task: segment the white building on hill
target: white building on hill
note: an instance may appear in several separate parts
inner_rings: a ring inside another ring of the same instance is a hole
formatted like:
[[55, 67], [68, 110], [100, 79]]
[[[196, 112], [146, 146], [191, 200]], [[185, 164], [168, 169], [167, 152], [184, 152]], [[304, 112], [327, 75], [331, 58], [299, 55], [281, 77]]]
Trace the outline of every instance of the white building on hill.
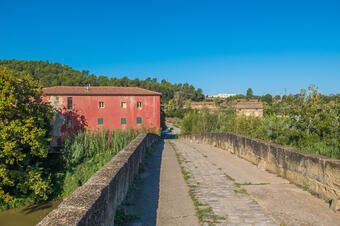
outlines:
[[212, 97], [219, 98], [223, 98], [223, 99], [233, 96], [237, 95], [235, 94], [219, 94]]

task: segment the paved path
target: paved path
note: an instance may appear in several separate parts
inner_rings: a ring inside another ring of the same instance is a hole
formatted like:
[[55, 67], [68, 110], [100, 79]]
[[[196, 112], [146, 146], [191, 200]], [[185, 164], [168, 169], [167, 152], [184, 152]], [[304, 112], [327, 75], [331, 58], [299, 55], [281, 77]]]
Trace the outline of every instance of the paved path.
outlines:
[[[222, 225], [272, 225], [276, 224], [287, 225], [340, 225], [340, 215], [333, 213], [325, 202], [313, 196], [306, 191], [291, 184], [286, 180], [263, 170], [259, 169], [254, 165], [224, 150], [216, 148], [210, 145], [192, 144], [177, 140], [172, 140], [177, 152], [182, 160], [182, 165], [189, 174], [188, 183], [192, 185], [196, 199], [201, 203], [209, 205], [212, 209], [213, 214], [218, 216], [223, 220], [216, 220]], [[213, 221], [212, 217], [206, 216], [205, 221]]]
[[205, 155], [200, 152], [192, 145], [177, 141], [172, 141], [175, 145], [175, 149], [178, 154], [184, 170], [188, 172], [188, 181], [196, 199], [200, 205], [202, 210], [209, 210], [210, 207], [212, 211], [202, 211], [202, 221], [207, 224], [224, 225], [277, 225], [273, 219], [265, 214], [263, 210], [256, 201], [251, 198], [243, 189], [235, 185], [234, 179], [225, 174], [222, 170], [208, 160], [206, 155]]
[[164, 148], [161, 168], [160, 177], [160, 191], [159, 206], [157, 212], [157, 225], [175, 225], [184, 226], [199, 225], [198, 219], [195, 213], [195, 209], [192, 201], [189, 196], [189, 189], [185, 182], [178, 163], [176, 157], [175, 153], [167, 140], [166, 140]]
[[152, 157], [145, 160], [145, 164], [144, 171], [140, 175], [140, 179], [136, 182], [134, 191], [128, 196], [127, 203], [131, 204], [127, 208], [129, 213], [137, 215], [140, 218], [128, 224], [128, 225], [139, 226], [144, 225], [148, 226], [159, 225], [170, 226], [174, 225], [193, 226], [199, 225], [199, 221], [195, 214], [195, 209], [192, 201], [189, 196], [189, 190], [185, 182], [178, 163], [176, 157], [175, 153], [167, 141], [160, 143], [154, 147], [154, 153]]
[[216, 148], [210, 145], [196, 144], [191, 144], [178, 140], [165, 140], [157, 145], [154, 150], [154, 155], [146, 160], [145, 169], [140, 175], [140, 179], [135, 185], [135, 189], [126, 202], [133, 204], [127, 207], [129, 212], [137, 215], [141, 218], [127, 225], [157, 225], [164, 226], [181, 225], [185, 226], [208, 225], [313, 225], [340, 225], [340, 216], [328, 209], [328, 205], [323, 201], [283, 179], [258, 168], [254, 165], [224, 150]]

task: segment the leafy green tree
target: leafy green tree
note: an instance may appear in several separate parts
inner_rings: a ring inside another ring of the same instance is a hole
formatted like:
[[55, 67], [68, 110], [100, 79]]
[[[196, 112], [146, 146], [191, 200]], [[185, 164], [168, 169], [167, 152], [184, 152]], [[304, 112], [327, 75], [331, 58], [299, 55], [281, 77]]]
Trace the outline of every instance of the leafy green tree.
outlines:
[[214, 102], [216, 106], [220, 106], [223, 102], [223, 99], [219, 98], [214, 98]]
[[144, 80], [134, 79], [130, 79], [126, 76], [122, 78], [109, 78], [103, 75], [99, 76], [92, 74], [87, 70], [78, 71], [66, 65], [62, 65], [59, 63], [52, 63], [41, 61], [8, 60], [0, 60], [0, 65], [5, 66], [9, 69], [13, 70], [16, 77], [21, 78], [28, 74], [31, 75], [34, 80], [38, 80], [44, 87], [68, 85], [66, 86], [85, 86], [89, 84], [92, 86], [116, 86], [131, 87], [131, 86], [144, 88], [162, 93], [162, 103], [166, 105], [170, 100], [174, 98], [176, 92], [181, 92], [182, 98], [185, 100], [189, 99], [195, 101], [200, 101], [204, 99], [203, 91], [201, 89], [197, 89], [187, 83], [183, 84], [172, 84], [163, 79], [160, 83], [156, 78], [151, 78], [149, 77]]
[[280, 95], [276, 95], [273, 99], [274, 102], [277, 102], [281, 100], [281, 96]]
[[168, 103], [167, 108], [166, 110], [169, 111], [171, 111], [175, 110], [174, 101], [172, 98]]
[[49, 106], [43, 103], [42, 98], [42, 87], [36, 82], [24, 76], [20, 79], [14, 78], [14, 72], [6, 69], [5, 67], [0, 67], [0, 206], [11, 206], [21, 204], [20, 202], [32, 202], [42, 200], [46, 200], [51, 192], [51, 181], [49, 172], [43, 168], [43, 161], [47, 157], [49, 146], [49, 140], [48, 136], [50, 128], [49, 122], [52, 117], [52, 112]]
[[278, 95], [275, 99], [280, 100], [271, 105], [265, 104], [265, 113], [264, 118], [238, 115], [233, 112], [209, 112], [205, 110], [197, 111], [189, 111], [185, 113], [181, 123], [182, 133], [187, 134], [210, 132], [232, 132], [262, 139], [283, 145], [290, 146], [309, 152], [340, 159], [340, 95], [333, 95], [328, 98], [317, 92], [316, 86], [310, 86], [307, 91], [303, 89], [299, 94], [291, 95], [284, 95], [281, 100]]
[[271, 94], [267, 94], [261, 97], [261, 101], [262, 101], [270, 105], [272, 104], [273, 99]]
[[173, 100], [174, 108], [174, 109], [178, 110], [176, 109], [181, 109], [184, 105], [184, 96], [182, 92], [175, 92], [174, 96], [172, 100]]
[[253, 97], [253, 90], [250, 88], [248, 88], [246, 93], [246, 97], [249, 99]]

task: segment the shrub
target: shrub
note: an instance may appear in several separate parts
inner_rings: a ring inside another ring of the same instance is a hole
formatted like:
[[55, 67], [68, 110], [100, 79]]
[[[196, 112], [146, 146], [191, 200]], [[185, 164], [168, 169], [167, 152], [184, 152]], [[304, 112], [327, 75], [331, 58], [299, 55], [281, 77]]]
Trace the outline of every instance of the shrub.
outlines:
[[0, 67], [0, 204], [1, 208], [15, 207], [20, 205], [43, 200], [46, 200], [51, 193], [51, 182], [50, 177], [52, 173], [42, 166], [48, 154], [49, 144], [48, 133], [50, 129], [49, 122], [52, 116], [52, 111], [49, 106], [43, 103], [41, 97], [43, 95], [41, 86], [36, 82], [26, 76], [19, 80], [13, 76], [13, 71], [8, 71], [6, 68]]
[[58, 196], [65, 197], [71, 193], [79, 186], [85, 183], [93, 174], [110, 160], [115, 155], [134, 139], [140, 131], [135, 131], [131, 128], [124, 130], [120, 130], [110, 131], [106, 130], [88, 131], [78, 133], [73, 139], [66, 139], [65, 147], [61, 150], [64, 162], [64, 178], [62, 182], [62, 190], [60, 195]]

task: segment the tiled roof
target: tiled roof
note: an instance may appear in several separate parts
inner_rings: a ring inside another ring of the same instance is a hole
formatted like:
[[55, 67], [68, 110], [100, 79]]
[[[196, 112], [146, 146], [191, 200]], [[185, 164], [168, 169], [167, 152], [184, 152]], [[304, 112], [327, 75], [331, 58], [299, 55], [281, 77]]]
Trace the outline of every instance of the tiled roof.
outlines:
[[135, 95], [156, 96], [161, 96], [161, 93], [148, 90], [136, 87], [125, 87], [103, 86], [92, 86], [87, 89], [87, 87], [79, 86], [55, 86], [53, 87], [43, 88], [43, 92], [47, 95], [90, 95], [88, 96], [94, 95], [96, 96], [101, 95], [105, 96], [116, 95], [120, 96], [121, 95], [126, 95], [131, 96]]
[[263, 106], [262, 102], [255, 102], [251, 101], [247, 102], [245, 101], [241, 101], [236, 104], [236, 109], [262, 109], [263, 107]]

